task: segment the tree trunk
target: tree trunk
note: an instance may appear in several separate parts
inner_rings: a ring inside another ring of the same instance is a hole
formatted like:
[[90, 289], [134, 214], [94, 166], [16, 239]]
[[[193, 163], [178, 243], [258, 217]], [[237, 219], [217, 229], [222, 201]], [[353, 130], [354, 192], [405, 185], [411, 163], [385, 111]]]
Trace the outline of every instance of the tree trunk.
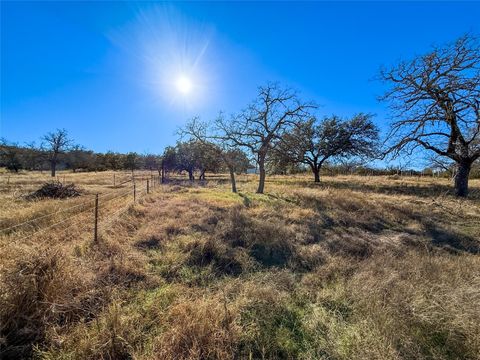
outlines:
[[458, 168], [455, 177], [454, 181], [455, 187], [455, 192], [456, 196], [463, 197], [467, 197], [468, 193], [468, 185], [469, 175], [471, 168], [471, 162], [466, 161], [458, 163]]
[[264, 190], [265, 180], [266, 176], [265, 169], [265, 158], [263, 157], [259, 157], [258, 166], [259, 164], [259, 175], [260, 173], [259, 182], [258, 188], [256, 193], [263, 194]]
[[51, 177], [55, 177], [56, 175], [56, 161], [52, 160], [51, 163]]
[[314, 181], [315, 183], [319, 183], [320, 181], [320, 167], [315, 166], [315, 167], [312, 168], [312, 170], [314, 174]]
[[190, 181], [194, 181], [194, 177], [193, 170], [188, 170], [189, 178]]
[[321, 165], [323, 164], [318, 164], [317, 161], [317, 159], [314, 159], [316, 160], [308, 163], [314, 175], [314, 181], [315, 183], [319, 183], [320, 181], [320, 173]]
[[236, 182], [234, 169], [233, 167], [229, 167], [230, 176], [232, 192], [235, 193], [237, 193]]

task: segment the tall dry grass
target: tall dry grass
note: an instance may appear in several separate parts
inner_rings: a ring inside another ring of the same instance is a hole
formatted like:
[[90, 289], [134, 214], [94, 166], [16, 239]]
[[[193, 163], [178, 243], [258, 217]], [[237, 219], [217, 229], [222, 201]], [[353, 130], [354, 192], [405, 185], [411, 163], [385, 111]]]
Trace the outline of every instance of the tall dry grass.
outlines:
[[[0, 352], [4, 358], [80, 359], [438, 359], [480, 359], [480, 261], [478, 256], [480, 233], [480, 183], [472, 181], [472, 199], [458, 200], [445, 190], [446, 183], [443, 179], [345, 177], [325, 178], [319, 187], [304, 177], [273, 177], [267, 182], [267, 195], [254, 194], [254, 177], [246, 176], [239, 180], [240, 194], [231, 194], [223, 177], [203, 185], [166, 185], [129, 208], [101, 229], [99, 243], [92, 243], [91, 228], [75, 226], [48, 234], [34, 235], [22, 242], [10, 241], [33, 232], [25, 230], [2, 238], [0, 270]], [[83, 186], [107, 186], [109, 173], [97, 184], [85, 174], [79, 174], [85, 181]], [[61, 204], [60, 200], [40, 202], [36, 206], [46, 209]], [[111, 203], [104, 213], [112, 212], [125, 204]], [[25, 202], [24, 214], [35, 214], [35, 208]], [[3, 213], [14, 219], [9, 210], [3, 209]], [[86, 214], [81, 222], [90, 222]], [[23, 200], [17, 199], [19, 209]]]

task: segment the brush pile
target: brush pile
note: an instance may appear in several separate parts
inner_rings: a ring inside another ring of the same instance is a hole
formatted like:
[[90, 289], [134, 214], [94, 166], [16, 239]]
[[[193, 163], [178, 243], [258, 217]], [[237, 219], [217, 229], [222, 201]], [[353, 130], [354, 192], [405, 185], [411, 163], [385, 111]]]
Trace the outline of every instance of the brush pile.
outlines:
[[65, 184], [65, 185], [58, 181], [53, 181], [55, 182], [46, 183], [39, 189], [32, 193], [27, 195], [27, 199], [32, 200], [42, 198], [50, 198], [61, 199], [79, 196], [81, 195], [80, 191], [77, 189], [73, 183], [69, 184]]

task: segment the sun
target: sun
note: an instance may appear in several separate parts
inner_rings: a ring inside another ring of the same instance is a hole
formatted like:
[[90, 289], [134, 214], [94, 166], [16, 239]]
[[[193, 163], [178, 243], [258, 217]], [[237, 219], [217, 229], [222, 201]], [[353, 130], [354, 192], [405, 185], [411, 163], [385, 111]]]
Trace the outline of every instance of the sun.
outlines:
[[179, 76], [176, 82], [176, 86], [178, 91], [183, 94], [185, 95], [191, 92], [192, 88], [192, 83], [190, 79], [186, 76], [182, 75], [183, 76]]

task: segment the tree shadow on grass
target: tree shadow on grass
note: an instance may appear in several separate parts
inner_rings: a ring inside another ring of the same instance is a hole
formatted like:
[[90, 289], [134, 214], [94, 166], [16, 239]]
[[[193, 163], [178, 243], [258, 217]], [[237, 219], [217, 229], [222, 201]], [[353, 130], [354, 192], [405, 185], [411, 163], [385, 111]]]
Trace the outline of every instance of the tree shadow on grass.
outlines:
[[328, 180], [324, 180], [321, 184], [326, 187], [330, 187], [338, 189], [344, 189], [365, 192], [379, 193], [389, 195], [406, 195], [422, 197], [431, 197], [443, 195], [452, 195], [454, 194], [452, 186], [443, 184], [430, 184], [423, 186], [411, 185], [404, 183], [393, 182], [390, 184], [372, 184], [349, 182], [339, 182]]
[[[282, 185], [290, 185], [299, 187], [314, 188], [328, 188], [366, 192], [393, 195], [405, 195], [416, 196], [424, 198], [444, 195], [455, 196], [453, 185], [447, 184], [433, 184], [431, 183], [420, 185], [406, 183], [401, 181], [391, 180], [385, 180], [391, 183], [372, 183], [349, 181], [338, 181], [327, 179], [322, 179], [320, 183], [316, 183], [312, 181], [302, 180], [298, 180], [294, 182], [274, 179], [270, 182]], [[470, 187], [468, 199], [472, 200], [476, 200], [480, 199], [480, 190], [476, 187]]]
[[473, 254], [480, 254], [480, 240], [468, 235], [449, 230], [446, 229], [433, 223], [426, 222], [424, 224], [427, 234], [431, 239], [431, 245], [435, 247], [441, 248], [451, 252], [467, 252]]
[[[325, 199], [321, 199], [314, 196], [303, 195], [298, 206], [313, 208], [317, 214], [318, 220], [309, 226], [311, 232], [317, 231], [316, 239], [325, 237], [325, 231], [338, 231], [350, 233], [357, 231], [361, 233], [369, 233], [376, 236], [389, 232], [404, 234], [418, 238], [427, 238], [429, 246], [443, 249], [450, 252], [466, 252], [474, 254], [480, 254], [480, 239], [464, 233], [457, 229], [451, 228], [456, 222], [449, 224], [439, 215], [423, 213], [414, 209], [405, 208], [394, 204], [379, 208], [360, 207], [353, 202], [326, 203]], [[406, 225], [413, 223], [419, 224], [418, 228], [414, 229]], [[334, 216], [328, 213], [334, 205]], [[386, 212], [390, 216], [385, 216]]]

